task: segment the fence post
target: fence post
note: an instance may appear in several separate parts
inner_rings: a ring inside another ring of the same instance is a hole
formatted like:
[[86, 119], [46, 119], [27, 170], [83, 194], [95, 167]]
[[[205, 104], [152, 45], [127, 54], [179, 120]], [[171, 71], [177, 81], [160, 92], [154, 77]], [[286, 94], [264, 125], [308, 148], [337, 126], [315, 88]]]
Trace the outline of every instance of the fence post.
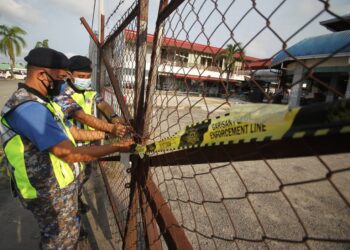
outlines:
[[136, 58], [135, 87], [134, 114], [134, 118], [136, 122], [136, 132], [142, 136], [143, 120], [143, 108], [144, 104], [145, 84], [146, 57], [147, 51], [147, 36], [148, 14], [148, 0], [139, 0], [139, 10], [137, 18], [136, 48]]
[[137, 228], [138, 224], [137, 220], [137, 216], [139, 205], [139, 193], [136, 176], [137, 173], [136, 168], [138, 159], [136, 157], [132, 157], [134, 158], [131, 158], [132, 164], [131, 171], [130, 192], [130, 198], [127, 217], [126, 222], [125, 232], [123, 242], [123, 250], [130, 249], [137, 249], [137, 241], [138, 237], [137, 232], [138, 232]]
[[[147, 87], [145, 104], [144, 119], [144, 128], [143, 133], [145, 140], [149, 137], [149, 132], [150, 134], [149, 127], [151, 126], [151, 122], [153, 109], [153, 97], [155, 92], [157, 81], [158, 68], [157, 66], [160, 60], [161, 54], [161, 47], [163, 38], [164, 26], [164, 22], [160, 22], [159, 15], [157, 20], [153, 43], [150, 68]], [[163, 11], [168, 4], [168, 0], [161, 0], [159, 7], [159, 14]]]
[[144, 233], [145, 239], [146, 249], [157, 250], [162, 249], [160, 239], [160, 235], [157, 224], [157, 221], [154, 215], [146, 197], [143, 191], [145, 187], [145, 184], [149, 174], [149, 158], [146, 156], [142, 161], [140, 158], [139, 165], [139, 181], [138, 179], [140, 194], [140, 205], [144, 228]]

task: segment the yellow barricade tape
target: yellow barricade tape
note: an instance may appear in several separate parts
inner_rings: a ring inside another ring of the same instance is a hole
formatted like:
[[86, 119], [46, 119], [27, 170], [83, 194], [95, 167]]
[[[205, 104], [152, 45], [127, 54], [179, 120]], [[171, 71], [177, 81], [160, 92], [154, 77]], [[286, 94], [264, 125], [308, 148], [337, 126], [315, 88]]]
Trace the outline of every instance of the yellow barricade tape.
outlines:
[[345, 133], [350, 132], [349, 128], [350, 122], [350, 100], [344, 100], [333, 103], [324, 103], [290, 109], [286, 105], [264, 104], [240, 104], [235, 106], [230, 113], [214, 118], [208, 119], [198, 123], [190, 125], [171, 136], [155, 142], [146, 146], [136, 145], [135, 151], [141, 155], [146, 154], [184, 149], [189, 148], [222, 145], [237, 143], [247, 143], [255, 141], [261, 141], [280, 140], [284, 138], [301, 138], [307, 136], [322, 136], [330, 134]]

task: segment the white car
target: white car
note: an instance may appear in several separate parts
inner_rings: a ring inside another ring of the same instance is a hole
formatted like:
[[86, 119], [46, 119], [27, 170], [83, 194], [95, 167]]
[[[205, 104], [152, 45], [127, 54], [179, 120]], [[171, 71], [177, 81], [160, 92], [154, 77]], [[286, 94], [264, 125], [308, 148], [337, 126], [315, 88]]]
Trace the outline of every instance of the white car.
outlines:
[[[23, 80], [26, 79], [26, 75], [27, 76], [24, 72], [20, 71], [14, 71], [14, 78], [19, 80]], [[11, 74], [10, 71], [6, 71], [4, 75], [4, 78], [9, 79], [11, 78]]]

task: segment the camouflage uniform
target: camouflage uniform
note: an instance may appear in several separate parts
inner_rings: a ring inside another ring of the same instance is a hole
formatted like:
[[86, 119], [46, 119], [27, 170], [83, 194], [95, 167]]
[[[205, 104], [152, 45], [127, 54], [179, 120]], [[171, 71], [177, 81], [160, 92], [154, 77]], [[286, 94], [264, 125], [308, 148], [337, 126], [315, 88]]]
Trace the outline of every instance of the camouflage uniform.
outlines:
[[[76, 93], [67, 83], [62, 93], [58, 96], [54, 98], [54, 100], [57, 104], [61, 106], [62, 110], [63, 111], [67, 118], [71, 118], [75, 111], [76, 112], [83, 109], [72, 99], [71, 95], [72, 96], [75, 92]], [[94, 101], [96, 105], [103, 101], [103, 97], [96, 93], [94, 100]], [[92, 110], [90, 114], [95, 115], [96, 115], [96, 111]], [[89, 89], [86, 91], [93, 91], [93, 89]]]
[[[80, 220], [77, 214], [77, 205], [78, 183], [77, 179], [64, 188], [60, 188], [56, 179], [50, 159], [48, 150], [40, 152], [34, 144], [23, 136], [21, 137], [24, 147], [24, 157], [27, 175], [30, 182], [37, 192], [37, 197], [33, 199], [24, 199], [16, 186], [19, 198], [23, 206], [32, 212], [38, 223], [41, 235], [41, 240], [40, 244], [42, 249], [75, 249], [78, 241], [80, 226]], [[6, 103], [0, 116], [4, 116], [7, 111], [27, 101], [34, 101], [39, 102], [44, 105], [48, 103], [31, 93], [24, 88], [19, 88]], [[6, 159], [6, 165], [14, 181], [14, 169]], [[80, 173], [76, 169], [72, 171], [77, 178]], [[73, 170], [75, 168], [70, 165]]]

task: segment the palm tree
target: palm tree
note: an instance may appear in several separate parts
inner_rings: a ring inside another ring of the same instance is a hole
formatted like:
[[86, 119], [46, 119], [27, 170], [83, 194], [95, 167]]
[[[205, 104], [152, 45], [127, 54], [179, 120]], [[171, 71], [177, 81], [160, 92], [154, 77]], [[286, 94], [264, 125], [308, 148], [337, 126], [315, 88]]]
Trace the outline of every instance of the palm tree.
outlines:
[[236, 62], [239, 61], [244, 61], [244, 57], [245, 53], [243, 47], [242, 49], [241, 43], [236, 43], [234, 44], [228, 44], [226, 48], [219, 55], [219, 57], [224, 59], [224, 72], [226, 72], [226, 77], [227, 85], [228, 85], [230, 77], [233, 71]]
[[35, 46], [35, 48], [39, 48], [40, 47], [45, 48], [49, 48], [48, 41], [50, 40], [46, 39], [42, 40], [44, 41], [38, 41]]
[[24, 39], [23, 39], [21, 35], [26, 35], [26, 31], [17, 26], [9, 27], [5, 25], [0, 25], [0, 36], [2, 36], [1, 40], [0, 41], [0, 52], [4, 54], [10, 58], [11, 76], [13, 79], [13, 70], [15, 66], [16, 63], [15, 58], [21, 54], [22, 50], [26, 45], [26, 43]]

